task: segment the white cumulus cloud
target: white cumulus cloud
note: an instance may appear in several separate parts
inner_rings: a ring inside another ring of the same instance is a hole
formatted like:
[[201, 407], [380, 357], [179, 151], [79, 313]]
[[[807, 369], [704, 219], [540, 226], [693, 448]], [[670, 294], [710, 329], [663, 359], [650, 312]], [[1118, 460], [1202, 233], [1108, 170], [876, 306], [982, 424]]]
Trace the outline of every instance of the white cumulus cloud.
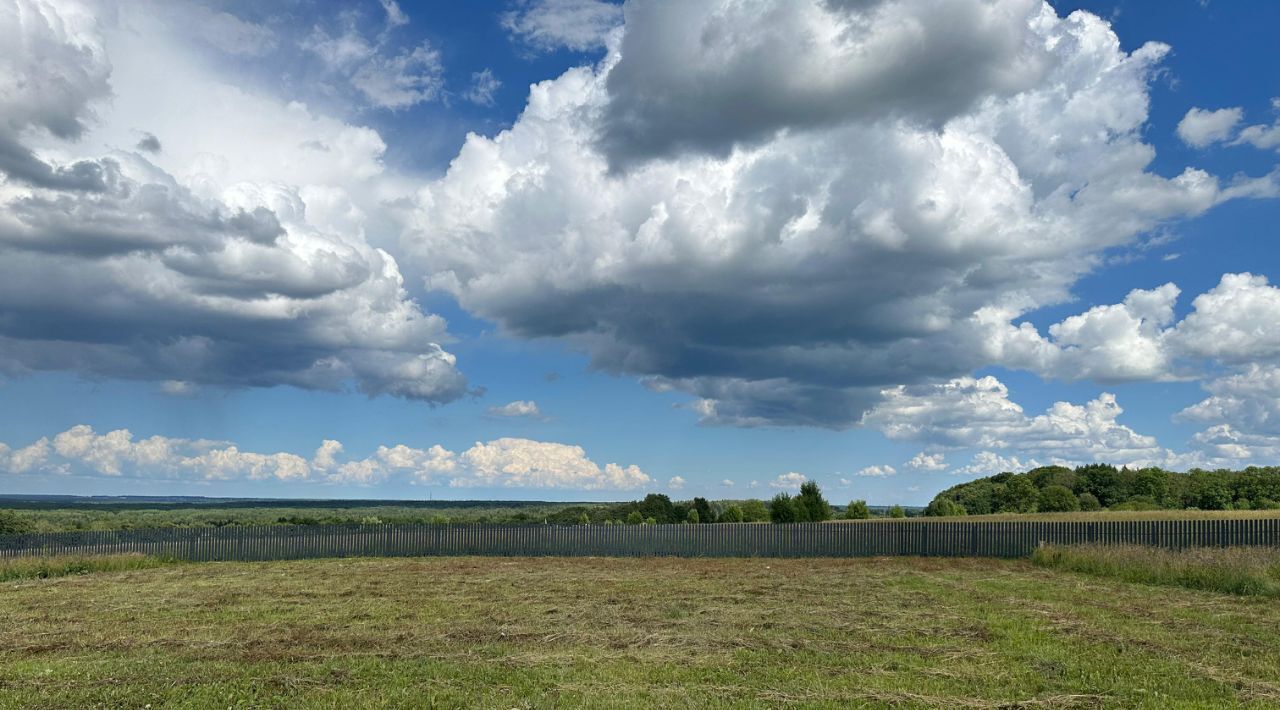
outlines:
[[903, 465], [913, 470], [934, 472], [947, 470], [948, 466], [945, 459], [945, 455], [941, 453], [929, 454], [923, 452], [919, 452]]
[[540, 418], [542, 414], [536, 402], [521, 400], [517, 400], [504, 405], [491, 407], [488, 409], [488, 413], [493, 416], [512, 417]]
[[611, 31], [622, 23], [623, 15], [622, 5], [604, 0], [520, 0], [514, 9], [503, 14], [501, 20], [503, 27], [514, 37], [534, 49], [545, 52], [562, 48], [582, 52], [603, 48]]
[[363, 458], [345, 458], [342, 442], [325, 439], [310, 458], [288, 452], [263, 453], [243, 450], [231, 442], [153, 436], [138, 439], [127, 428], [100, 433], [87, 425], [77, 425], [50, 438], [45, 437], [19, 450], [0, 442], [0, 472], [12, 474], [73, 473], [119, 477], [189, 480], [267, 480], [340, 484], [373, 485], [397, 478], [414, 483], [463, 487], [559, 488], [577, 490], [630, 490], [653, 484], [654, 480], [635, 465], [595, 464], [579, 446], [515, 438], [479, 442], [459, 454], [437, 445], [422, 450], [402, 444], [379, 447], [373, 455]]
[[797, 489], [808, 480], [806, 476], [797, 472], [789, 472], [778, 476], [774, 480], [769, 483], [770, 487], [782, 489]]
[[1177, 126], [1176, 131], [1179, 137], [1187, 144], [1193, 147], [1202, 148], [1212, 144], [1228, 140], [1234, 133], [1236, 128], [1243, 118], [1243, 110], [1237, 107], [1214, 110], [1209, 110], [1193, 107], [1186, 113]]
[[[1152, 43], [1126, 53], [1108, 23], [1085, 12], [1058, 17], [1049, 4], [1027, 0], [933, 2], [894, 0], [843, 3], [809, 0], [752, 4], [700, 0], [629, 6], [622, 38], [597, 67], [577, 67], [532, 87], [525, 111], [511, 128], [491, 137], [470, 135], [445, 176], [418, 191], [416, 212], [403, 244], [430, 288], [450, 293], [468, 312], [493, 321], [513, 336], [558, 338], [588, 353], [595, 368], [638, 376], [653, 388], [688, 392], [704, 423], [853, 427], [888, 386], [945, 381], [1001, 360], [1013, 322], [1036, 308], [1066, 301], [1076, 280], [1097, 266], [1099, 253], [1130, 246], [1163, 222], [1197, 215], [1225, 200], [1275, 194], [1273, 177], [1223, 182], [1193, 167], [1169, 179], [1147, 169], [1155, 153], [1143, 140], [1150, 78], [1169, 48]], [[1098, 364], [1108, 353], [1090, 337], [1123, 325], [1120, 312], [1062, 326], [1063, 348], [1084, 352], [1099, 377], [1125, 377], [1163, 367], [1145, 351], [1127, 358], [1120, 373]], [[1142, 319], [1160, 293], [1130, 303]], [[1138, 344], [1153, 325], [1140, 322], [1131, 340]], [[915, 31], [920, 41], [888, 42]]]
[[866, 477], [886, 477], [896, 475], [898, 471], [889, 465], [872, 465], [863, 468], [854, 473], [855, 476]]
[[[397, 260], [365, 239], [371, 212], [391, 194], [382, 155], [386, 147], [376, 131], [318, 114], [306, 106], [261, 95], [219, 75], [193, 53], [177, 21], [187, 16], [126, 4], [106, 13], [96, 4], [20, 0], [0, 6], [0, 11], [0, 128], [0, 305], [0, 374], [64, 369], [95, 377], [158, 380], [170, 394], [205, 384], [233, 387], [288, 385], [448, 402], [466, 393], [466, 381], [440, 343], [448, 337], [443, 319], [423, 312], [407, 294]], [[130, 151], [141, 129], [164, 150]]]

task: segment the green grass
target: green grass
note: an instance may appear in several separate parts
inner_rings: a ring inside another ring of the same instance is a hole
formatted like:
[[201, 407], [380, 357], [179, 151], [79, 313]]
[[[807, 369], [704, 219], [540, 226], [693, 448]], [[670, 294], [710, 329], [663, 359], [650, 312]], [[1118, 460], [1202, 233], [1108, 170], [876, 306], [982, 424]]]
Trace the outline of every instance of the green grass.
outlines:
[[1273, 707], [1280, 702], [1280, 607], [1274, 600], [1141, 585], [1041, 568], [1024, 561], [901, 558], [837, 560], [718, 559], [408, 558], [185, 565], [0, 584], [0, 707], [588, 707], [1034, 707]]
[[85, 556], [67, 556], [0, 558], [0, 582], [8, 582], [17, 580], [40, 579], [104, 572], [114, 572], [147, 569], [173, 563], [156, 557], [137, 554]]
[[1199, 548], [1177, 551], [1134, 545], [1109, 546], [1097, 545], [1048, 546], [1038, 549], [1031, 558], [1036, 565], [1138, 583], [1206, 590], [1241, 595], [1280, 597], [1280, 549], [1259, 547]]

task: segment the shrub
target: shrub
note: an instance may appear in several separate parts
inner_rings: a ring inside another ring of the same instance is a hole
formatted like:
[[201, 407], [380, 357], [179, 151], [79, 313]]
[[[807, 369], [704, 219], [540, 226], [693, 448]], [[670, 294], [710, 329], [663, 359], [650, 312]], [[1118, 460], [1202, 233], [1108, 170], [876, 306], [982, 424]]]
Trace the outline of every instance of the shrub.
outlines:
[[1078, 501], [1081, 511], [1096, 511], [1101, 509], [1101, 504], [1097, 497], [1087, 491], [1078, 495]]
[[895, 505], [890, 508], [889, 513], [889, 518], [905, 518], [906, 514], [905, 509], [900, 505]]
[[1135, 496], [1130, 498], [1122, 503], [1112, 506], [1112, 510], [1140, 511], [1157, 510], [1161, 508], [1155, 500], [1148, 496]]
[[591, 524], [590, 516], [585, 512], [580, 515], [578, 522], [581, 525], [587, 525]]
[[961, 516], [966, 515], [966, 511], [963, 506], [949, 499], [943, 498], [935, 498], [925, 509], [924, 515], [929, 516], [946, 517]]
[[742, 508], [735, 504], [728, 506], [720, 517], [718, 522], [727, 523], [740, 523], [744, 522], [744, 516]]
[[697, 524], [701, 522], [699, 513], [697, 509], [695, 508], [689, 510], [686, 518], [686, 522], [693, 524]]
[[28, 520], [9, 510], [0, 510], [0, 535], [7, 534], [20, 534], [34, 531], [34, 527]]
[[1023, 476], [1013, 476], [1005, 483], [1004, 488], [997, 493], [998, 512], [1006, 512], [1023, 513], [1034, 512], [1037, 503], [1038, 493], [1030, 478]]
[[446, 525], [450, 522], [449, 518], [441, 514], [435, 514], [430, 519], [430, 523], [436, 525]]
[[639, 511], [632, 510], [626, 517], [626, 524], [631, 525], [638, 525], [643, 523], [643, 518]]
[[1073, 492], [1064, 486], [1058, 485], [1051, 485], [1040, 491], [1037, 504], [1038, 511], [1047, 512], [1068, 512], [1080, 510], [1080, 501]]
[[846, 507], [844, 515], [845, 519], [867, 519], [871, 517], [869, 509], [865, 500], [854, 500]]
[[657, 519], [653, 517], [650, 517], [645, 519], [645, 524], [652, 525], [656, 525], [657, 523]]
[[790, 523], [797, 522], [797, 515], [796, 508], [789, 494], [782, 492], [774, 496], [770, 503], [769, 509], [771, 521], [775, 523]]
[[750, 499], [743, 502], [741, 507], [742, 509], [744, 522], [764, 522], [770, 520], [770, 515], [768, 507], [764, 501], [756, 499]]

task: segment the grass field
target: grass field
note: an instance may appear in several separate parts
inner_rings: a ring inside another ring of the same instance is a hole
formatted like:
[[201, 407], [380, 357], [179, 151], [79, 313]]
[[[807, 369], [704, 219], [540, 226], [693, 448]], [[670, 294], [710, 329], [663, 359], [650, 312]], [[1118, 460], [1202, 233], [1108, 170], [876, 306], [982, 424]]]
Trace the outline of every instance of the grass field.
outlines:
[[1032, 562], [1040, 566], [1085, 573], [1097, 576], [1147, 584], [1209, 590], [1235, 594], [1280, 597], [1280, 549], [1264, 547], [1192, 548], [1181, 550], [1158, 549], [1136, 545], [1080, 545], [1076, 546], [1042, 546], [1032, 554]]
[[1280, 605], [1269, 599], [1146, 586], [1033, 567], [1029, 562], [962, 559], [773, 560], [420, 558], [202, 564], [5, 583], [0, 596], [0, 707], [379, 707], [633, 707], [802, 706], [825, 707], [1274, 707], [1280, 700]]
[[147, 569], [177, 562], [139, 554], [111, 555], [33, 556], [28, 557], [0, 558], [0, 583], [20, 580], [48, 578], [104, 572], [114, 572], [130, 570]]

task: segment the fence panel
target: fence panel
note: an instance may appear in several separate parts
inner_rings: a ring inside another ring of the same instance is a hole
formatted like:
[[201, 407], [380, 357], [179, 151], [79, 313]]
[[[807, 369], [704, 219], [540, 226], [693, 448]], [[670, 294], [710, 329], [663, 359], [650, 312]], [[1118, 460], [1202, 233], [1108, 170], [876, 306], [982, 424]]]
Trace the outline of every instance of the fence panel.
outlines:
[[1248, 520], [1068, 521], [931, 521], [923, 520], [834, 523], [598, 526], [510, 525], [353, 525], [232, 527], [44, 533], [0, 536], [0, 558], [39, 555], [142, 553], [195, 561], [307, 559], [322, 557], [444, 555], [758, 557], [852, 557], [894, 555], [1000, 557], [1027, 557], [1039, 544], [1141, 544], [1177, 549], [1200, 546], [1256, 545], [1280, 547], [1280, 518]]

